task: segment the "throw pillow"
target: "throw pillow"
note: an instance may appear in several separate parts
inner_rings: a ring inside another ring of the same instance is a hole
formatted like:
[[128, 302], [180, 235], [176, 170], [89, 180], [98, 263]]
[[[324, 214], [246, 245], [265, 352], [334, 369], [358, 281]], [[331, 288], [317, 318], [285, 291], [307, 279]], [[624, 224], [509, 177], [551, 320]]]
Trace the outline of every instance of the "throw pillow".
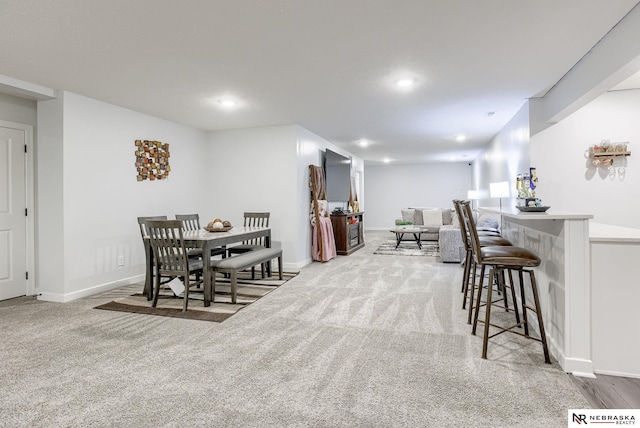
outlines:
[[405, 222], [414, 222], [415, 210], [416, 209], [403, 209], [401, 210], [402, 220]]
[[486, 214], [481, 214], [476, 223], [478, 227], [478, 228], [491, 229], [499, 229], [499, 224], [497, 220], [492, 216], [489, 214], [484, 213]]
[[450, 209], [446, 209], [442, 211], [442, 224], [444, 225], [448, 225], [452, 224], [452, 212]]
[[442, 214], [442, 210], [423, 210], [422, 213], [423, 218], [423, 222], [425, 226], [441, 226], [443, 223]]
[[423, 219], [422, 210], [420, 209], [415, 209], [414, 221], [414, 225], [422, 225], [424, 224]]
[[456, 228], [460, 228], [460, 222], [459, 218], [457, 214], [453, 214], [455, 215], [452, 215], [452, 226]]

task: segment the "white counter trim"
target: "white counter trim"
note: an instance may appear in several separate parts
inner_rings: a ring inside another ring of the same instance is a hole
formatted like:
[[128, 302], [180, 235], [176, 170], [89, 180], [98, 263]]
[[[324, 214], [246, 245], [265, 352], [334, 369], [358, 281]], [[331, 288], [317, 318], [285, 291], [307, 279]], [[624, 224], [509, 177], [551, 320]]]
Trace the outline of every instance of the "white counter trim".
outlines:
[[640, 243], [640, 229], [631, 228], [599, 223], [591, 221], [589, 231], [589, 238], [591, 242], [619, 242]]
[[546, 212], [521, 212], [516, 209], [518, 208], [504, 208], [501, 210], [494, 207], [481, 207], [477, 210], [489, 213], [500, 215], [509, 218], [533, 220], [575, 220], [592, 219], [594, 216], [590, 214], [574, 213], [555, 210], [551, 208]]

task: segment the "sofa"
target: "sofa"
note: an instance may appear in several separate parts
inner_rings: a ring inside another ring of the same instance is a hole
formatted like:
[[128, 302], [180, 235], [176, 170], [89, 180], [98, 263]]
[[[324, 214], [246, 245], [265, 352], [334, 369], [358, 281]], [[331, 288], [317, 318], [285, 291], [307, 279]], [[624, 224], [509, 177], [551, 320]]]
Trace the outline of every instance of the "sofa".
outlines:
[[[459, 223], [458, 215], [454, 213], [454, 217], [451, 225], [441, 226], [439, 234], [439, 244], [442, 262], [448, 263], [461, 262], [465, 259], [465, 250]], [[499, 218], [488, 213], [484, 213], [479, 216], [474, 211], [474, 221], [478, 230], [496, 231], [500, 232], [500, 225]]]
[[[421, 240], [426, 241], [438, 241], [441, 228], [452, 224], [454, 213], [450, 208], [445, 208], [414, 207], [401, 209], [401, 219], [396, 219], [396, 226], [403, 225], [423, 226], [428, 228], [428, 232], [422, 233]], [[413, 240], [413, 236], [406, 236], [402, 239]]]
[[443, 226], [440, 230], [439, 237], [439, 244], [442, 263], [454, 263], [463, 261], [465, 257], [465, 251], [460, 228], [459, 224]]
[[[448, 208], [421, 208], [407, 208], [401, 209], [401, 219], [396, 219], [396, 225], [411, 225], [428, 227], [429, 231], [421, 234], [421, 240], [434, 241], [438, 241], [441, 255], [441, 261], [445, 263], [455, 263], [463, 261], [465, 257], [465, 251], [460, 228], [458, 216], [456, 212]], [[490, 214], [483, 213], [475, 221], [479, 230], [492, 230], [499, 231], [499, 220]], [[413, 236], [406, 234], [402, 240], [413, 240]]]

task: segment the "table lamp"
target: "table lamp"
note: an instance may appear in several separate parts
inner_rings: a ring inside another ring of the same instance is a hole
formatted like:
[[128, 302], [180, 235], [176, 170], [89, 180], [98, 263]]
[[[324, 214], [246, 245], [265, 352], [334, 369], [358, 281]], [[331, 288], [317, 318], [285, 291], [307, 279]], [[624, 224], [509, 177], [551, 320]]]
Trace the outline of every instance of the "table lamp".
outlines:
[[502, 197], [510, 197], [510, 190], [508, 181], [498, 182], [490, 183], [490, 198], [499, 198], [500, 204], [500, 209], [502, 212]]
[[473, 202], [474, 200], [478, 200], [482, 198], [482, 195], [480, 190], [468, 190], [467, 195], [467, 199], [471, 201], [472, 205], [472, 209], [473, 207]]

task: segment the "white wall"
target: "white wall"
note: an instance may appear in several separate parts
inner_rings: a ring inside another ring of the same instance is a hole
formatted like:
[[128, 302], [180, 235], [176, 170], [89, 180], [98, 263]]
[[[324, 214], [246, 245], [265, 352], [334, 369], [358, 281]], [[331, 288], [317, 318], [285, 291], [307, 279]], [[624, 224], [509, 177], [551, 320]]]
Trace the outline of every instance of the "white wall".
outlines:
[[[306, 264], [310, 263], [312, 259], [311, 249], [312, 243], [312, 232], [309, 220], [311, 205], [311, 191], [309, 181], [309, 165], [322, 166], [324, 153], [327, 148], [346, 157], [351, 157], [352, 161], [351, 173], [353, 177], [359, 174], [364, 178], [364, 164], [362, 159], [354, 156], [352, 154], [304, 128], [297, 126], [297, 182], [298, 186], [297, 195], [298, 214], [297, 221], [298, 257]], [[360, 197], [361, 209], [364, 209], [363, 202], [364, 198]], [[367, 220], [365, 215], [365, 225]]]
[[462, 163], [427, 164], [419, 165], [390, 165], [366, 166], [365, 190], [366, 208], [364, 219], [365, 229], [387, 229], [393, 226], [395, 220], [401, 217], [400, 209], [408, 207], [453, 207], [452, 200], [466, 198], [467, 192], [471, 187], [471, 167], [466, 162]]
[[296, 191], [297, 187], [296, 162], [296, 126], [289, 125], [214, 132], [210, 133], [207, 151], [207, 167], [209, 176], [210, 220], [218, 217], [240, 227], [243, 223], [243, 215], [244, 211], [270, 212], [270, 226], [272, 230], [272, 240], [281, 242], [283, 250], [283, 260], [285, 268], [290, 268], [299, 262], [296, 256], [297, 248], [296, 234], [297, 208]]
[[[545, 205], [568, 211], [594, 214], [596, 222], [636, 228], [640, 228], [638, 190], [640, 186], [640, 173], [637, 158], [640, 154], [637, 150], [640, 145], [640, 89], [605, 93], [562, 121], [532, 137], [531, 142], [531, 155], [532, 163], [538, 166], [539, 185], [538, 192]], [[609, 180], [607, 167], [593, 168], [583, 154], [590, 146], [603, 140], [620, 141], [630, 141], [629, 149], [633, 154], [626, 158], [626, 176], [624, 180]]]
[[526, 102], [522, 107], [507, 124], [492, 140], [489, 146], [473, 163], [473, 182], [472, 189], [482, 191], [488, 197], [474, 203], [474, 206], [492, 206], [496, 207], [500, 205], [500, 199], [489, 199], [489, 184], [494, 182], [509, 181], [511, 191], [511, 198], [502, 198], [503, 207], [515, 204], [517, 196], [515, 189], [516, 176], [520, 173], [528, 172], [530, 166], [538, 166], [534, 164], [530, 165], [529, 144], [529, 106]]
[[296, 173], [297, 177], [297, 189], [296, 198], [298, 202], [297, 209], [297, 229], [296, 233], [298, 242], [297, 257], [303, 264], [308, 264], [312, 262], [312, 255], [311, 251], [312, 241], [312, 235], [309, 215], [311, 203], [309, 165], [322, 166], [323, 153], [326, 146], [324, 140], [312, 133], [302, 127], [298, 127], [297, 132], [297, 169]]
[[50, 298], [57, 297], [57, 300], [64, 300], [65, 289], [64, 228], [64, 207], [63, 158], [63, 99], [54, 99], [47, 101], [39, 101], [38, 106], [36, 154], [36, 192], [35, 247], [36, 268], [35, 289], [36, 293], [49, 293]]
[[[270, 211], [274, 240], [281, 242], [285, 256], [285, 268], [300, 268], [311, 261], [309, 222], [308, 164], [319, 164], [325, 148], [349, 154], [297, 125], [270, 127], [211, 133], [197, 130], [68, 92], [63, 92], [58, 99], [38, 102], [39, 160], [37, 167], [38, 240], [36, 250], [39, 263], [36, 290], [44, 300], [66, 301], [143, 279], [144, 254], [136, 217], [150, 215], [166, 215], [170, 218], [180, 213], [199, 213], [203, 224], [218, 216], [241, 226], [244, 211]], [[137, 182], [134, 155], [136, 139], [158, 140], [170, 144], [171, 173], [167, 180]], [[125, 258], [125, 267], [116, 266], [119, 255]], [[362, 161], [356, 157], [353, 164], [362, 172]]]
[[35, 126], [36, 126], [37, 118], [36, 101], [16, 97], [11, 95], [0, 93], [0, 120], [2, 120]]
[[[135, 280], [140, 280], [144, 272], [144, 254], [136, 217], [147, 215], [168, 215], [171, 219], [175, 213], [201, 213], [207, 210], [209, 203], [207, 188], [206, 158], [201, 155], [206, 152], [207, 138], [204, 132], [64, 91], [62, 99], [39, 102], [38, 124], [41, 137], [38, 143], [38, 166], [39, 242], [37, 246], [40, 263], [38, 286], [44, 300], [66, 301]], [[171, 173], [167, 180], [137, 182], [136, 176], [134, 143], [136, 139], [158, 140], [170, 144]], [[117, 267], [117, 256], [124, 256], [125, 267]], [[60, 276], [58, 264], [65, 268], [60, 282]]]
[[[227, 219], [234, 224], [242, 225], [244, 211], [267, 211], [271, 213], [270, 222], [273, 240], [281, 243], [283, 250], [283, 262], [285, 269], [296, 270], [311, 262], [311, 234], [309, 220], [310, 192], [308, 185], [310, 164], [321, 165], [323, 152], [327, 148], [347, 156], [351, 154], [298, 125], [286, 125], [215, 132], [210, 133], [209, 166], [212, 186], [217, 189], [212, 198], [214, 209], [212, 216]], [[362, 162], [359, 158], [354, 158], [355, 169], [361, 168]]]

